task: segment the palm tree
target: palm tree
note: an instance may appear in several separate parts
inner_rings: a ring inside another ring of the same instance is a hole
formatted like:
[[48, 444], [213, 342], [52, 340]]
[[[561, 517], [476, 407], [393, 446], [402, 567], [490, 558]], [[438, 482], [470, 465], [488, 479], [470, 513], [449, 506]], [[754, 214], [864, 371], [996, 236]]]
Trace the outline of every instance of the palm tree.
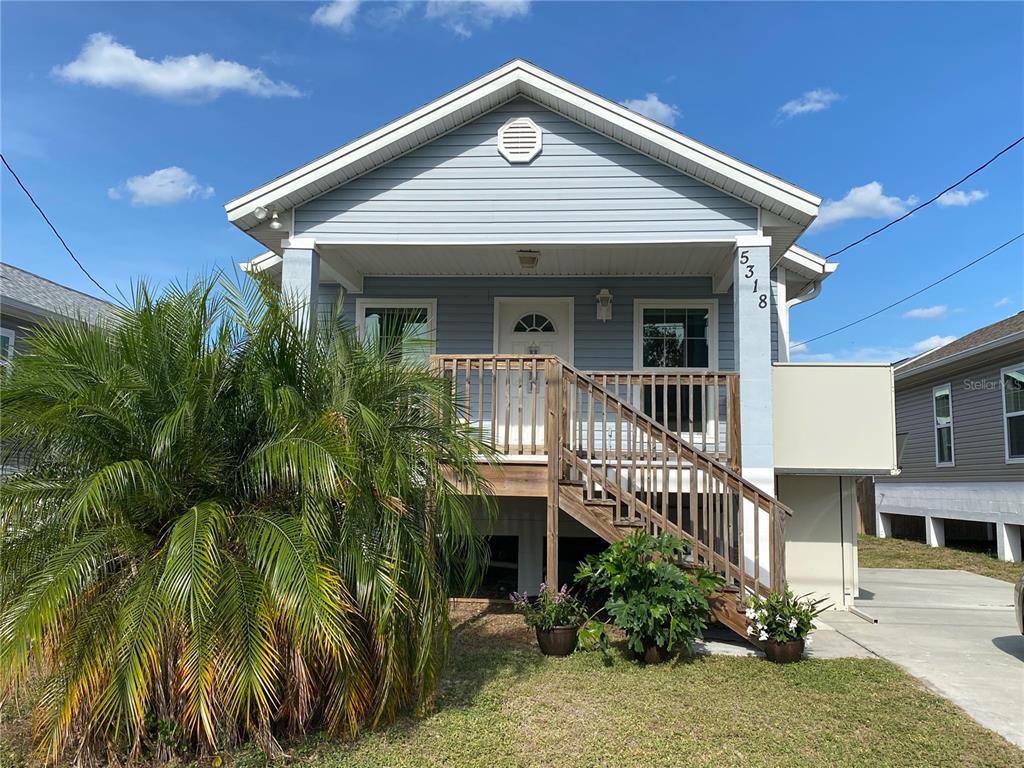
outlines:
[[238, 287], [216, 277], [155, 295], [144, 285], [107, 326], [94, 327], [68, 320], [39, 329], [3, 377], [0, 436], [7, 452], [32, 458], [0, 486], [0, 681], [9, 694], [30, 681], [41, 685], [35, 721], [38, 749], [52, 762], [77, 749], [80, 755], [164, 753], [176, 746], [209, 752], [251, 737], [272, 750], [277, 739], [320, 727], [344, 737], [431, 702], [448, 646], [447, 596], [455, 584], [469, 589], [481, 570], [484, 550], [464, 491], [485, 496], [475, 460], [485, 450], [462, 424], [449, 385], [421, 364], [403, 362], [380, 342], [362, 344], [339, 322], [318, 323], [307, 333], [272, 288], [254, 281]]

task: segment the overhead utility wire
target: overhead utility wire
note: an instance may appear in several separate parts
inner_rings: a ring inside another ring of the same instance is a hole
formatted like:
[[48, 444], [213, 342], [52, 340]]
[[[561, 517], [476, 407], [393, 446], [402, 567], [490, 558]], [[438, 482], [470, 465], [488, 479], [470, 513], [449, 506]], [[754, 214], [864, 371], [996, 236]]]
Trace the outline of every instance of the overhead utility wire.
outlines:
[[926, 201], [922, 203], [881, 227], [867, 234], [855, 241], [831, 253], [825, 257], [826, 261], [854, 247], [914, 214], [916, 212], [931, 204], [969, 179], [987, 167], [1001, 156], [1019, 144], [1024, 141], [1023, 135], [998, 152], [988, 160], [960, 179]]
[[97, 288], [110, 298], [116, 301], [116, 298], [99, 283], [89, 272], [73, 252], [47, 215], [36, 201], [31, 193], [24, 184], [3, 155], [0, 153], [0, 159], [36, 209], [53, 232], [69, 255], [79, 268]]
[[884, 307], [840, 327], [806, 340], [791, 345], [790, 349], [813, 342], [847, 329], [876, 316], [899, 305], [962, 272], [1024, 237], [1023, 231], [1012, 238], [979, 257], [938, 279], [926, 286]]

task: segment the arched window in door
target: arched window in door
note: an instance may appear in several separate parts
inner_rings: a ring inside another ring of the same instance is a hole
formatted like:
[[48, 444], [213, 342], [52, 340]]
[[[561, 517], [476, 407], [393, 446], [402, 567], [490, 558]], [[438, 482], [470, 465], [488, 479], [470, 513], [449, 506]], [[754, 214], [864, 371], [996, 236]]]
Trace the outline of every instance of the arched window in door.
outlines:
[[520, 317], [513, 328], [513, 332], [520, 333], [552, 333], [556, 332], [555, 326], [547, 316], [539, 313], [528, 313]]

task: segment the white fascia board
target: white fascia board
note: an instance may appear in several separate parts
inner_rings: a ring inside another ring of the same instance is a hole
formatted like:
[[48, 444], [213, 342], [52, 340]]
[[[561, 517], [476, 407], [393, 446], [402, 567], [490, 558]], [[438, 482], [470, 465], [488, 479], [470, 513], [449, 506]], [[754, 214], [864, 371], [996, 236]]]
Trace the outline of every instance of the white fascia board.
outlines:
[[250, 273], [259, 273], [278, 266], [282, 263], [282, 257], [270, 250], [255, 257], [249, 261], [240, 263], [239, 266], [244, 272]]
[[[422, 129], [428, 134], [422, 143], [455, 128], [435, 129], [448, 117], [505, 88], [530, 97], [528, 89], [534, 89], [567, 106], [571, 106], [618, 126], [638, 145], [645, 141], [708, 171], [710, 177], [703, 180], [721, 189], [727, 180], [743, 189], [749, 197], [762, 196], [782, 204], [796, 223], [806, 227], [816, 215], [821, 198], [674, 131], [658, 123], [555, 76], [522, 60], [515, 60], [428, 104], [307, 164], [228, 202], [225, 207], [229, 220], [246, 229], [242, 220], [259, 206], [268, 207], [325, 177], [400, 143]], [[416, 144], [392, 153], [391, 157], [410, 151]], [[722, 190], [746, 200], [737, 190]], [[474, 110], [468, 110], [471, 120], [477, 116]]]

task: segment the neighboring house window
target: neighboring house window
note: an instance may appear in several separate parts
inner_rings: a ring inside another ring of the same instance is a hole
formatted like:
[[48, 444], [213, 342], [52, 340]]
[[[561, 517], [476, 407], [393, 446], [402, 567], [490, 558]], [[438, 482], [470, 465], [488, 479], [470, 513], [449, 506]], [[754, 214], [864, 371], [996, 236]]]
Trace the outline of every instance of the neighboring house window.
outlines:
[[712, 302], [678, 300], [674, 301], [664, 300], [651, 301], [643, 300], [635, 303], [634, 332], [634, 363], [636, 367], [646, 369], [704, 368], [717, 368], [717, 331], [716, 304]]
[[1006, 462], [1011, 463], [1024, 462], [1024, 362], [1001, 370], [1001, 379], [1003, 398]]
[[7, 361], [14, 355], [15, 331], [10, 329], [0, 328], [0, 361]]
[[395, 300], [391, 299], [358, 299], [356, 307], [356, 322], [363, 339], [372, 343], [379, 343], [383, 349], [392, 354], [400, 355], [406, 361], [426, 362], [435, 347], [436, 300], [426, 299]]
[[946, 384], [933, 388], [933, 407], [937, 466], [950, 466], [954, 464], [953, 424], [951, 389], [950, 384]]

